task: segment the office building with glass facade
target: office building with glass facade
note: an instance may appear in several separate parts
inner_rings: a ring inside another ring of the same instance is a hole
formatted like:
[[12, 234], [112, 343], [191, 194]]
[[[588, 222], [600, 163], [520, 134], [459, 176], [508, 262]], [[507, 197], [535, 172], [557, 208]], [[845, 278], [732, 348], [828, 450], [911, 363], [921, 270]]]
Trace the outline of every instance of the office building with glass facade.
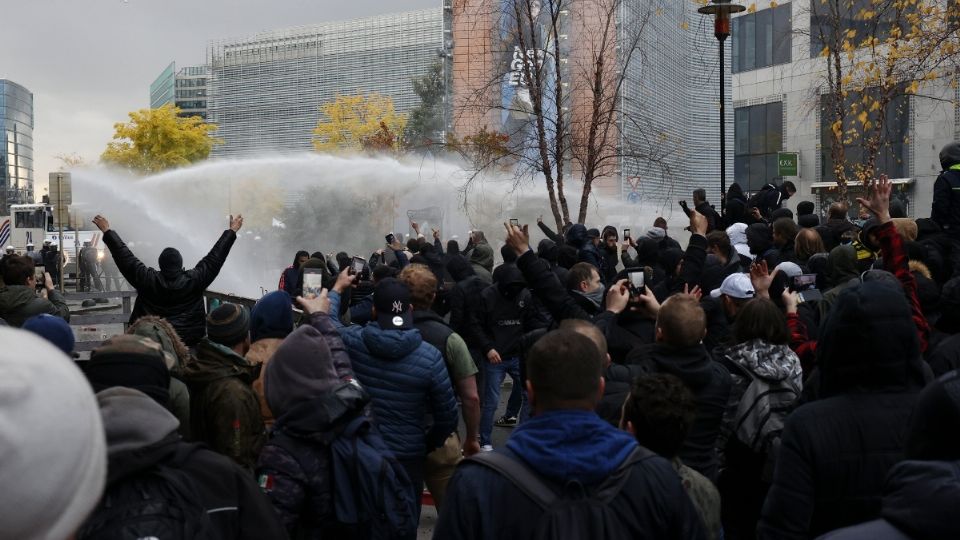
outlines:
[[169, 103], [173, 103], [181, 109], [180, 116], [186, 117], [199, 116], [206, 119], [207, 115], [207, 88], [209, 76], [209, 66], [189, 66], [177, 70], [175, 62], [171, 62], [150, 86], [150, 108], [157, 108]]
[[33, 94], [23, 86], [8, 80], [0, 79], [0, 216], [10, 215], [9, 205], [34, 203], [33, 135], [34, 121], [34, 107]]
[[[735, 180], [747, 191], [754, 191], [771, 182], [778, 184], [788, 179], [798, 187], [798, 193], [787, 203], [792, 207], [802, 200], [814, 201], [819, 215], [825, 215], [829, 205], [839, 197], [831, 154], [831, 98], [826, 80], [827, 75], [822, 38], [834, 30], [836, 20], [817, 13], [818, 3], [811, 0], [794, 0], [736, 16], [732, 21]], [[960, 94], [955, 77], [943, 77], [925, 83], [919, 95], [898, 94], [887, 108], [880, 150], [876, 163], [876, 174], [887, 174], [895, 184], [894, 196], [902, 201], [911, 217], [929, 216], [934, 182], [940, 170], [939, 149], [952, 140], [960, 140]], [[844, 5], [851, 13], [840, 17], [842, 25], [838, 30], [859, 32], [875, 22], [858, 20], [860, 10], [867, 4], [864, 0], [857, 0]], [[862, 163], [867, 153], [863, 138], [845, 136], [844, 149], [848, 164]], [[780, 177], [778, 152], [797, 153], [799, 159], [798, 176]], [[844, 132], [862, 127], [854, 114], [841, 125]], [[891, 25], [880, 17], [875, 31], [883, 39]], [[850, 201], [862, 195], [862, 185], [851, 185], [848, 197]], [[845, 110], [863, 94], [851, 90], [844, 103]], [[850, 207], [851, 216], [857, 213], [857, 204]]]
[[[543, 32], [546, 40], [559, 39], [561, 79], [567, 99], [560, 111], [574, 139], [588, 122], [595, 99], [590, 76], [599, 49], [608, 49], [604, 60], [619, 67], [611, 70], [605, 100], [614, 94], [613, 86], [622, 83], [613, 132], [620, 139], [605, 151], [614, 152], [615, 164], [593, 183], [593, 193], [659, 209], [679, 198], [689, 198], [694, 188], [706, 188], [710, 202], [719, 202], [719, 57], [710, 19], [697, 13], [695, 3], [664, 0], [598, 0], [589, 2], [573, 0], [559, 12], [559, 30]], [[518, 94], [516, 77], [506, 78], [501, 85], [490, 82], [522, 64], [512, 52], [520, 50], [513, 42], [504, 42], [502, 26], [516, 24], [511, 22], [518, 0], [500, 0], [492, 10], [490, 0], [463, 0], [453, 4], [453, 129], [461, 139], [487, 126], [512, 135], [522, 132], [514, 126], [525, 107], [510, 104]], [[601, 43], [607, 7], [615, 11], [617, 38], [607, 43]], [[732, 114], [728, 114], [728, 181], [733, 181]], [[730, 92], [729, 62], [725, 88], [729, 106]], [[571, 164], [570, 173], [577, 177], [576, 164]], [[729, 61], [729, 41], [726, 52]]]
[[287, 152], [311, 150], [314, 130], [321, 116], [320, 107], [342, 95], [377, 93], [392, 98], [396, 111], [406, 114], [421, 102], [413, 90], [412, 80], [428, 73], [430, 66], [439, 60], [443, 39], [443, 13], [439, 8], [278, 30], [243, 38], [211, 43], [208, 50], [210, 73], [208, 119], [219, 126], [216, 136], [225, 142], [214, 149], [214, 156], [239, 156], [267, 152]]

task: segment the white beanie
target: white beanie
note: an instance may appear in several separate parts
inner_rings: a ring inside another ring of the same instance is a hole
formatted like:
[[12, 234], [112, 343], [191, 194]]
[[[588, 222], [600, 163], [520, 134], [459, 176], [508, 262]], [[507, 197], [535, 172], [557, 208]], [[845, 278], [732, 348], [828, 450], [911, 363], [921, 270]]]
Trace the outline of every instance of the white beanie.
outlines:
[[61, 351], [35, 334], [11, 328], [0, 328], [0, 421], [0, 523], [3, 537], [21, 540], [64, 540], [75, 533], [98, 503], [104, 488], [106, 476], [106, 441], [100, 413], [93, 390], [78, 367]]

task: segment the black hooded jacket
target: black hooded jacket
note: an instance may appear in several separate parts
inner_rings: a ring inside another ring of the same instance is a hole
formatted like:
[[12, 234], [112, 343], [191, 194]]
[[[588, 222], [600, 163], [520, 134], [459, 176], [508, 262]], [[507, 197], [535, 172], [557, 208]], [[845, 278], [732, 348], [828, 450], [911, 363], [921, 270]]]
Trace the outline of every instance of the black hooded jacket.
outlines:
[[934, 194], [931, 217], [949, 237], [960, 238], [960, 143], [952, 143], [944, 148], [940, 156], [941, 164], [944, 169], [938, 177], [934, 184]]
[[715, 449], [723, 417], [732, 386], [732, 380], [726, 368], [713, 360], [703, 345], [683, 348], [675, 348], [663, 343], [655, 343], [636, 348], [627, 358], [627, 364], [638, 364], [648, 374], [662, 373], [676, 376], [693, 392], [697, 406], [697, 415], [679, 455], [683, 463], [696, 470], [708, 478], [716, 480], [720, 460]]
[[765, 502], [759, 529], [760, 538], [809, 538], [832, 530], [878, 518], [883, 481], [892, 466], [902, 459], [909, 421], [925, 379], [918, 337], [909, 306], [901, 289], [881, 282], [868, 282], [844, 291], [821, 328], [821, 336], [817, 346], [818, 380], [819, 400], [804, 404], [791, 414], [786, 421], [772, 485]]
[[130, 319], [131, 324], [144, 315], [154, 315], [164, 318], [171, 323], [186, 345], [194, 346], [205, 336], [205, 314], [203, 296], [207, 288], [217, 277], [237, 237], [234, 231], [226, 230], [206, 256], [192, 270], [185, 270], [179, 265], [175, 268], [162, 268], [158, 271], [143, 264], [130, 250], [114, 230], [109, 230], [102, 236], [120, 272], [138, 293]]
[[960, 505], [960, 461], [903, 461], [892, 468], [887, 480], [881, 507], [880, 519], [836, 531], [821, 537], [821, 540], [904, 540], [960, 538], [960, 522], [956, 518], [956, 512]]

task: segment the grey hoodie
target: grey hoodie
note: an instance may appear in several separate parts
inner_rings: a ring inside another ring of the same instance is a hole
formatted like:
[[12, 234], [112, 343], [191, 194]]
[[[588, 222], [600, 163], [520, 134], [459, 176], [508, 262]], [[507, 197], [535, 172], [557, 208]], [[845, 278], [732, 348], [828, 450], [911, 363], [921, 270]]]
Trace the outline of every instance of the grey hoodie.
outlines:
[[109, 459], [114, 458], [117, 454], [139, 449], [158, 443], [171, 436], [179, 426], [179, 421], [161, 405], [142, 392], [124, 387], [114, 387], [99, 392], [97, 396], [106, 433]]

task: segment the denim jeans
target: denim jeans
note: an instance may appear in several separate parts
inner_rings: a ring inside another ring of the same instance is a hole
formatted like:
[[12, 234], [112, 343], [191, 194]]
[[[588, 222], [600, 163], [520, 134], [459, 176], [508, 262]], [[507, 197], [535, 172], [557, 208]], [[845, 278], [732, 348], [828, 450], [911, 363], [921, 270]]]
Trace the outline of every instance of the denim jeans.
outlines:
[[[479, 428], [481, 445], [492, 445], [491, 438], [494, 416], [499, 403], [501, 386], [505, 376], [509, 374], [515, 387], [520, 386], [519, 367], [519, 357], [504, 358], [500, 364], [494, 364], [484, 360], [484, 398], [482, 404], [482, 411]], [[525, 392], [519, 392], [521, 403], [525, 400]]]

